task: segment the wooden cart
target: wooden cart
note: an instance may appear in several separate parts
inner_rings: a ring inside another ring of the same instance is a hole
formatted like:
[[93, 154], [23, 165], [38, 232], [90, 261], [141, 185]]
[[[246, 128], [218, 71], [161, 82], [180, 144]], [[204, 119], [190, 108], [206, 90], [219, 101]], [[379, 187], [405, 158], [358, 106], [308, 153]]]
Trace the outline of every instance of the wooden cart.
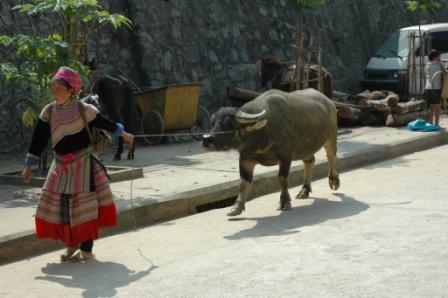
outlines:
[[179, 84], [167, 85], [154, 89], [145, 90], [134, 93], [142, 113], [140, 121], [140, 130], [143, 135], [153, 135], [144, 137], [145, 142], [149, 144], [157, 144], [161, 142], [164, 136], [160, 135], [168, 132], [189, 129], [192, 137], [196, 139], [201, 139], [201, 133], [206, 132], [210, 127], [211, 121], [209, 112], [203, 107], [199, 105], [199, 96], [202, 83], [189, 83], [185, 84]]

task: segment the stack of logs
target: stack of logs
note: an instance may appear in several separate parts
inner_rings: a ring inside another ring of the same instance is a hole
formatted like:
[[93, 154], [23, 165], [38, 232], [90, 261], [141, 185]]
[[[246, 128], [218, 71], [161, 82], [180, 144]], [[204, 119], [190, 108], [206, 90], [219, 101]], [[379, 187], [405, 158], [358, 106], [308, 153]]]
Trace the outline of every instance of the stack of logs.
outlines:
[[[356, 95], [349, 96], [339, 99], [333, 99], [337, 109], [338, 115], [338, 119], [341, 124], [360, 125], [374, 125], [401, 126], [405, 125], [411, 121], [421, 118], [426, 119], [426, 102], [423, 100], [418, 100], [412, 99], [407, 102], [399, 102], [399, 96], [393, 92], [387, 91], [364, 91]], [[227, 95], [231, 102], [232, 106], [239, 107], [262, 93], [235, 87], [233, 88], [227, 88]]]
[[393, 92], [387, 91], [364, 91], [356, 95], [346, 97], [335, 102], [338, 112], [338, 117], [341, 123], [345, 123], [361, 125], [374, 125], [401, 126], [405, 125], [411, 121], [421, 118], [426, 118], [426, 102], [423, 100], [418, 100], [412, 99], [407, 102], [399, 102], [399, 96]]

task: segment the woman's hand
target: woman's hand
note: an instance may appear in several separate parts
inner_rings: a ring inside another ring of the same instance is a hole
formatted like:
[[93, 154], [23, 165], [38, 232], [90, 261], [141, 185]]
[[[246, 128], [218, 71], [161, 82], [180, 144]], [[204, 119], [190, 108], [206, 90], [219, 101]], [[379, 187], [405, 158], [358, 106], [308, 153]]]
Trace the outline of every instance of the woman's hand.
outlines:
[[122, 138], [123, 136], [123, 141], [128, 144], [131, 145], [132, 145], [134, 141], [134, 137], [133, 135], [126, 132], [123, 132], [121, 135]]
[[22, 176], [21, 174], [22, 180], [23, 182], [28, 183], [31, 179], [32, 174], [31, 173], [31, 166], [27, 166], [29, 165], [25, 166], [22, 172]]

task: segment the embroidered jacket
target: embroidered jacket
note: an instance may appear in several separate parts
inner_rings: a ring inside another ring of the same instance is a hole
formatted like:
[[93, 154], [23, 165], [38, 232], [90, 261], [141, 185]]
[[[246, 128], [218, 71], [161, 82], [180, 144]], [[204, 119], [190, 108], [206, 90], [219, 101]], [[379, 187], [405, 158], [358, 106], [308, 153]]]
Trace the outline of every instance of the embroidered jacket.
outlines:
[[[39, 117], [38, 123], [35, 128], [27, 156], [27, 164], [33, 164], [32, 160], [36, 163], [50, 138], [52, 141], [52, 147], [55, 152], [60, 155], [76, 152], [82, 149], [88, 148], [90, 141], [88, 133], [81, 118], [79, 110], [79, 102], [73, 101], [66, 105], [59, 105], [52, 103], [44, 107]], [[122, 125], [111, 121], [98, 112], [98, 110], [92, 105], [81, 102], [84, 107], [84, 112], [89, 126], [105, 130], [114, 134], [120, 134], [123, 130]]]

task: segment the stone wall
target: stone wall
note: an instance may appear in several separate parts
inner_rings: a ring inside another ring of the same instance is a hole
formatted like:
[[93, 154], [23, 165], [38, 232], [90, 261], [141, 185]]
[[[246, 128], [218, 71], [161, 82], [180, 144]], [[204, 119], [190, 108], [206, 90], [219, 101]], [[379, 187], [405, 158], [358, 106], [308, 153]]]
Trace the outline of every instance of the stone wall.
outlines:
[[[113, 11], [127, 15], [134, 23], [133, 30], [123, 29], [116, 31], [105, 29], [89, 42], [89, 59], [95, 59], [97, 67], [108, 72], [121, 71], [130, 77], [139, 87], [155, 87], [165, 84], [201, 81], [203, 85], [201, 100], [206, 107], [212, 110], [226, 104], [225, 87], [237, 86], [260, 91], [260, 57], [271, 53], [289, 61], [293, 56], [293, 32], [297, 19], [297, 15], [290, 0], [105, 0], [101, 3]], [[334, 75], [336, 89], [351, 93], [359, 91], [359, 81], [369, 57], [393, 30], [416, 23], [415, 17], [406, 11], [403, 0], [327, 0], [325, 4], [306, 19], [307, 29], [323, 47], [323, 63]], [[22, 16], [14, 16], [9, 8], [20, 0], [2, 0], [0, 4], [0, 34], [22, 31], [45, 31], [45, 23], [32, 27], [32, 21]], [[448, 8], [444, 7], [436, 16], [424, 15], [427, 22], [448, 21]], [[6, 54], [0, 50], [0, 57]]]
[[[268, 54], [273, 54], [290, 61], [293, 57], [293, 31], [298, 17], [290, 0], [256, 0], [252, 1], [222, 0], [175, 0], [163, 1], [127, 0], [118, 5], [113, 1], [108, 2], [111, 8], [127, 15], [132, 19], [135, 25], [133, 32], [109, 32], [91, 46], [91, 56], [95, 57], [100, 66], [115, 65], [134, 79], [139, 86], [158, 86], [163, 84], [203, 81], [202, 100], [205, 105], [213, 110], [226, 103], [225, 88], [235, 86], [261, 91], [259, 70], [261, 57]], [[323, 48], [323, 64], [333, 73], [335, 80], [335, 87], [339, 90], [351, 93], [359, 91], [359, 81], [369, 58], [381, 43], [396, 29], [416, 23], [415, 16], [407, 12], [403, 0], [327, 0], [326, 4], [306, 19], [308, 32], [314, 35]], [[446, 7], [435, 16], [423, 15], [430, 22], [448, 20], [448, 11]]]

